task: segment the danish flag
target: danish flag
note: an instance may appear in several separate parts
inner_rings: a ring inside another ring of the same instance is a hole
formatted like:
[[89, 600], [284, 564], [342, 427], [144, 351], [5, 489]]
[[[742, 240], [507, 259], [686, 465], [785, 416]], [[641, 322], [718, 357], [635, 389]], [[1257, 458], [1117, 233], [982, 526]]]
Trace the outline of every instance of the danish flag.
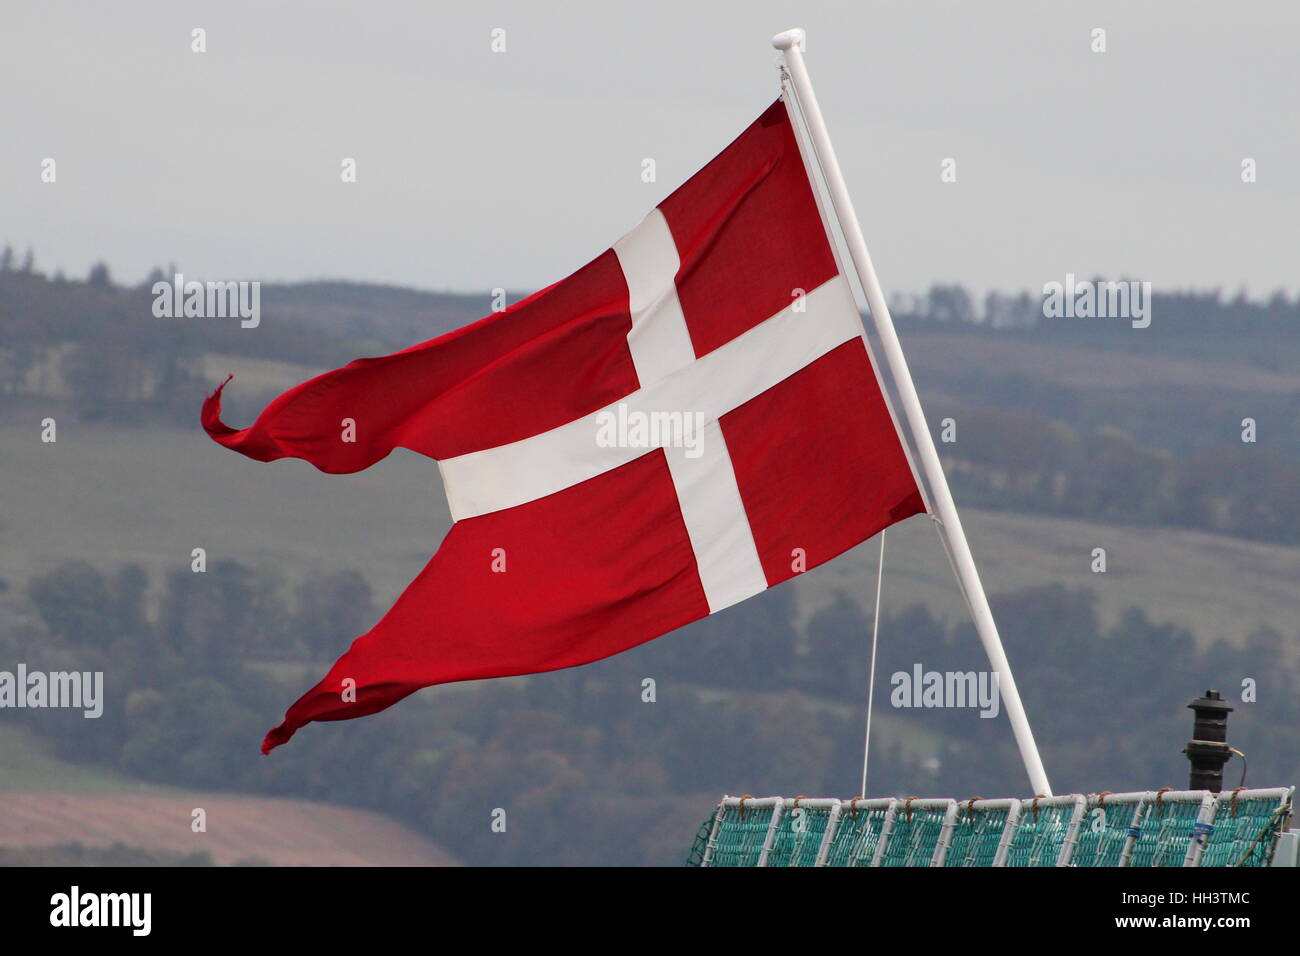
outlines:
[[[313, 379], [276, 398], [249, 429], [235, 430], [220, 422], [220, 387], [204, 403], [201, 422], [214, 441], [258, 460], [298, 457], [329, 473], [359, 472], [400, 446], [437, 460], [454, 523], [431, 561], [372, 630], [358, 638], [318, 684], [298, 700], [262, 744], [267, 753], [308, 722], [374, 714], [426, 685], [563, 669], [613, 655], [723, 609], [834, 557], [926, 506], [870, 354], [853, 294], [838, 266], [785, 103], [778, 99], [726, 149], [606, 251], [568, 278], [470, 326], [385, 357], [362, 359]], [[615, 411], [622, 422], [683, 415], [704, 425], [693, 445], [597, 440]]]

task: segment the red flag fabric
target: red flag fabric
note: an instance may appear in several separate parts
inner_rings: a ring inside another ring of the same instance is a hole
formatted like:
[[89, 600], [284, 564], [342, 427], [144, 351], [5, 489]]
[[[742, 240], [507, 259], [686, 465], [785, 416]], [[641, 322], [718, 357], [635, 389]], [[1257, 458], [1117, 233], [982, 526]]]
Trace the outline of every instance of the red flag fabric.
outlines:
[[583, 664], [626, 650], [811, 569], [925, 507], [877, 378], [849, 286], [837, 267], [784, 103], [778, 101], [721, 153], [611, 248], [563, 281], [468, 327], [385, 357], [362, 359], [306, 382], [274, 400], [250, 427], [237, 431], [220, 422], [221, 387], [203, 403], [202, 423], [213, 440], [258, 460], [298, 457], [331, 474], [364, 470], [400, 446], [438, 460], [454, 523], [436, 554], [377, 625], [359, 638], [262, 743], [267, 753], [307, 723], [371, 714], [430, 684], [546, 671]]

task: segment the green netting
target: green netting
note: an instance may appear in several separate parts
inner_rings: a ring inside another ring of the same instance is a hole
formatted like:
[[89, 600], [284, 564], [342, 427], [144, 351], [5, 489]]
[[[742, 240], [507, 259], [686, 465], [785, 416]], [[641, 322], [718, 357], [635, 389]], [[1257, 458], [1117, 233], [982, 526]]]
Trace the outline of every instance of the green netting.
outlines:
[[829, 851], [826, 865], [833, 867], [868, 867], [874, 856], [887, 812], [887, 806], [869, 809], [859, 807], [853, 808], [844, 803]]
[[1124, 846], [1127, 840], [1135, 808], [1134, 803], [1107, 801], [1099, 805], [1090, 800], [1089, 808], [1081, 822], [1076, 847], [1070, 862], [1075, 867], [1119, 867]]
[[1213, 822], [1213, 829], [1202, 853], [1199, 865], [1203, 867], [1266, 867], [1270, 865], [1281, 832], [1290, 809], [1289, 802], [1281, 807], [1278, 797], [1237, 799], [1221, 798]]
[[1179, 867], [1183, 865], [1201, 807], [1201, 800], [1187, 801], [1154, 800], [1144, 807], [1137, 840], [1132, 851], [1128, 867]]
[[1022, 808], [1008, 851], [1005, 865], [1009, 867], [1051, 867], [1055, 866], [1065, 842], [1075, 807], [1074, 803], [1059, 805], [1039, 805], [1035, 808], [1032, 803]]
[[788, 806], [783, 808], [777, 824], [773, 843], [766, 862], [768, 867], [811, 867], [815, 865], [822, 840], [831, 815], [830, 809], [822, 807], [794, 807]]
[[721, 811], [721, 817], [714, 847], [709, 862], [709, 867], [752, 867], [757, 865], [772, 817], [772, 807], [753, 808], [724, 807]]
[[709, 835], [711, 831], [717, 811], [706, 818], [698, 830], [687, 858], [686, 867], [701, 867]]
[[933, 809], [912, 808], [908, 812], [901, 803], [896, 810], [893, 827], [887, 839], [881, 862], [881, 867], [922, 867], [929, 866], [938, 843], [946, 810], [943, 806]]
[[952, 830], [950, 842], [943, 863], [944, 867], [992, 867], [1006, 825], [1009, 809], [974, 808], [961, 804]]
[[[1213, 867], [1268, 867], [1290, 812], [1290, 798], [1280, 807], [1283, 791], [1246, 791], [1220, 796], [1211, 824], [1198, 824], [1204, 794], [1187, 795], [1194, 799], [1171, 799], [1173, 794], [1138, 802], [1135, 795], [1088, 799], [1068, 864], [1081, 867], [1118, 867], [1129, 847], [1128, 867], [1182, 866], [1192, 838], [1200, 834], [1205, 843], [1198, 865]], [[724, 806], [700, 826], [686, 864], [700, 867], [707, 852], [709, 866], [755, 867], [770, 836], [767, 866], [815, 866], [833, 812], [827, 807], [783, 806], [774, 828], [771, 802], [766, 806]], [[826, 865], [836, 867], [869, 866], [880, 848], [888, 816], [890, 828], [880, 855], [884, 867], [929, 867], [942, 834], [948, 801], [896, 801], [878, 800], [871, 805], [842, 803], [827, 849]], [[1048, 867], [1056, 864], [1066, 840], [1077, 802], [1023, 803], [1007, 848], [1006, 867]], [[982, 867], [993, 865], [1009, 813], [1008, 809], [958, 803], [943, 864], [950, 867]]]

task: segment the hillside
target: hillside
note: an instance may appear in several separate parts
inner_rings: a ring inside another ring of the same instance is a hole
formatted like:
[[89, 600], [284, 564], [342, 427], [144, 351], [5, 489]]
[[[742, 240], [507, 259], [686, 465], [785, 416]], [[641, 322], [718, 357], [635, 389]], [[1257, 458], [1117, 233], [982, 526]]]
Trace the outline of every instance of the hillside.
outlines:
[[[210, 561], [225, 557], [272, 567], [291, 578], [313, 569], [361, 568], [375, 589], [377, 605], [386, 606], [424, 566], [446, 531], [448, 518], [435, 463], [403, 451], [363, 473], [329, 477], [296, 460], [264, 465], [224, 452], [196, 429], [67, 426], [55, 445], [33, 444], [33, 430], [0, 426], [0, 465], [6, 477], [0, 493], [0, 576], [16, 584], [76, 557], [107, 568], [135, 561], [155, 573], [188, 566], [192, 547], [205, 547]], [[1051, 583], [1095, 589], [1103, 621], [1110, 624], [1127, 605], [1144, 607], [1153, 619], [1176, 622], [1206, 641], [1221, 636], [1239, 640], [1262, 624], [1289, 633], [1300, 614], [1294, 583], [1300, 576], [1300, 549], [1169, 528], [1134, 528], [1048, 516], [963, 509], [963, 518], [986, 585], [991, 594]], [[947, 619], [962, 616], [961, 601], [937, 538], [925, 519], [916, 518], [889, 532], [885, 600], [892, 609], [919, 602]], [[793, 583], [802, 622], [841, 591], [869, 605], [874, 593], [875, 545], [867, 545]], [[1095, 575], [1088, 569], [1093, 547], [1107, 548], [1108, 572]], [[35, 507], [40, 501], [59, 502], [57, 507]]]
[[[207, 853], [216, 865], [254, 862], [283, 866], [454, 866], [450, 855], [415, 832], [379, 814], [316, 802], [178, 790], [132, 781], [116, 773], [65, 763], [44, 753], [39, 744], [19, 731], [3, 728], [0, 735], [0, 850], [52, 848], [74, 843], [86, 847], [123, 846], [175, 854]], [[190, 827], [194, 808], [206, 810], [206, 832], [194, 833]]]
[[[280, 866], [441, 866], [456, 865], [447, 853], [401, 824], [374, 813], [321, 803], [189, 792], [170, 797], [143, 795], [0, 791], [0, 848], [40, 848], [75, 843], [90, 847], [109, 847], [116, 844], [175, 853], [208, 853], [217, 866], [252, 862]], [[208, 831], [196, 834], [190, 831], [191, 812], [196, 806], [206, 810]]]
[[[278, 392], [356, 357], [392, 351], [480, 317], [486, 305], [477, 297], [329, 282], [267, 287], [261, 327], [151, 318], [145, 291], [0, 272], [0, 664], [104, 670], [106, 713], [92, 727], [75, 712], [8, 712], [0, 736], [0, 808], [10, 835], [37, 832], [46, 859], [248, 861], [269, 846], [279, 862], [352, 860], [379, 847], [395, 863], [445, 848], [472, 864], [677, 864], [706, 805], [725, 792], [851, 793], [859, 775], [877, 546], [874, 541], [779, 588], [607, 660], [571, 670], [432, 688], [373, 718], [310, 728], [268, 760], [256, 755], [261, 735], [356, 635], [365, 631], [427, 562], [449, 525], [436, 464], [401, 450], [359, 475], [325, 476], [302, 462], [254, 463], [209, 442], [195, 421], [202, 393], [233, 371], [225, 420], [244, 425]], [[1285, 361], [1300, 307], [1284, 297], [1262, 305], [1195, 296], [1165, 299], [1152, 329], [1034, 325], [1032, 300], [1009, 325], [899, 313], [900, 331], [933, 427], [953, 417], [958, 441], [939, 445], [1035, 729], [1058, 789], [1155, 787], [1185, 780], [1186, 697], [1211, 685], [1231, 694], [1246, 676], [1259, 683], [1257, 700], [1239, 706], [1232, 735], [1261, 781], [1294, 780], [1300, 720], [1295, 693], [1300, 544], [1300, 375]], [[1010, 794], [1024, 785], [1003, 716], [985, 721], [971, 708], [897, 709], [885, 691], [892, 676], [917, 666], [971, 670], [986, 666], [930, 520], [916, 517], [888, 531], [870, 792]], [[209, 810], [209, 842], [196, 851], [187, 827], [193, 805]], [[494, 807], [509, 807], [508, 839], [482, 825]], [[1259, 443], [1241, 442], [1240, 421], [1258, 419]], [[371, 834], [360, 844], [330, 842], [337, 829]], [[58, 417], [58, 442], [40, 441], [43, 418]], [[194, 548], [205, 549], [209, 574], [189, 573]], [[29, 852], [0, 839], [0, 864]], [[1092, 549], [1106, 549], [1107, 572], [1091, 573]], [[657, 681], [657, 699], [642, 697], [646, 677]], [[292, 829], [267, 831], [269, 817]]]
[[1174, 355], [1104, 351], [1076, 344], [1034, 342], [1018, 337], [916, 331], [907, 336], [909, 364], [917, 375], [943, 382], [961, 378], [972, 369], [995, 370], [1001, 374], [1039, 378], [1061, 387], [1106, 390], [1174, 385], [1248, 393], [1258, 392], [1292, 394], [1300, 390], [1300, 367], [1284, 371], [1263, 369], [1240, 362], [1212, 361]]
[[[1129, 528], [1053, 517], [962, 509], [962, 519], [987, 590], [997, 594], [1056, 583], [1095, 591], [1100, 620], [1111, 626], [1128, 606], [1142, 607], [1153, 620], [1170, 622], [1188, 630], [1202, 643], [1222, 637], [1237, 642], [1262, 626], [1293, 634], [1300, 615], [1300, 597], [1294, 583], [1300, 579], [1300, 548], [1266, 545], [1188, 530]], [[963, 619], [966, 614], [936, 536], [925, 519], [916, 518], [888, 531], [884, 605], [896, 609], [916, 602], [949, 619]], [[801, 611], [806, 614], [828, 603], [836, 591], [849, 595], [867, 611], [874, 600], [875, 548], [862, 546], [800, 582]], [[1105, 547], [1109, 566], [1103, 575], [1089, 570], [1093, 547]]]

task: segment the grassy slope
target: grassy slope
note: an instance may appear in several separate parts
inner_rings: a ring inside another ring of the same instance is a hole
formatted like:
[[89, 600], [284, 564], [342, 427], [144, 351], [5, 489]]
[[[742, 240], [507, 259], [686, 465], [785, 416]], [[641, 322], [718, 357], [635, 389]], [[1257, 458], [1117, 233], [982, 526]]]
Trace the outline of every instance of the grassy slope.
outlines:
[[26, 730], [10, 726], [0, 726], [0, 796], [1, 804], [5, 793], [16, 791], [56, 791], [75, 794], [127, 793], [161, 795], [178, 792], [170, 788], [141, 782], [107, 769], [89, 765], [73, 765], [49, 754], [43, 744]]
[[[1058, 518], [963, 509], [963, 521], [987, 591], [995, 593], [1056, 582], [1096, 591], [1099, 615], [1109, 625], [1129, 606], [1142, 607], [1154, 621], [1173, 621], [1191, 630], [1202, 642], [1224, 636], [1236, 642], [1263, 624], [1294, 638], [1300, 603], [1293, 583], [1300, 577], [1300, 549], [1261, 544], [1197, 532], [1158, 528], [1129, 528]], [[958, 618], [966, 613], [929, 519], [917, 517], [888, 531], [884, 602], [895, 609], [914, 602], [928, 603], [935, 612]], [[873, 600], [877, 548], [872, 542], [810, 575], [800, 596], [805, 612], [829, 600], [837, 589], [852, 595], [867, 609]], [[1097, 575], [1089, 570], [1094, 546], [1107, 549], [1107, 573]]]
[[1203, 361], [1178, 355], [1136, 354], [1055, 343], [1043, 343], [979, 334], [911, 332], [904, 336], [910, 362], [921, 381], [941, 383], [977, 367], [1002, 374], [1015, 373], [1060, 386], [1107, 390], [1172, 385], [1215, 389], [1228, 392], [1292, 393], [1300, 389], [1300, 371], [1270, 371], [1217, 358]]

